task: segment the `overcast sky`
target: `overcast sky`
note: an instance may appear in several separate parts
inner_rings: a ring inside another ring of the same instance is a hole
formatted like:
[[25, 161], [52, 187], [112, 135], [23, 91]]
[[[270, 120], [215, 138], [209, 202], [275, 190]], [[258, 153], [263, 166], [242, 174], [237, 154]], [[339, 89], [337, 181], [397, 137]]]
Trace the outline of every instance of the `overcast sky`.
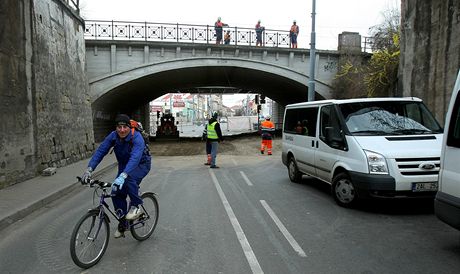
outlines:
[[[80, 0], [81, 15], [87, 20], [142, 21], [160, 23], [172, 23], [206, 25], [213, 25], [219, 15], [223, 22], [232, 26], [253, 28], [260, 18], [262, 25], [268, 29], [283, 30], [289, 30], [293, 20], [297, 20], [300, 30], [298, 41], [298, 48], [309, 48], [312, 24], [311, 25], [312, 0], [268, 1], [253, 1], [241, 0], [223, 1], [199, 0], [195, 1], [187, 0], [164, 1], [159, 0]], [[336, 50], [338, 34], [344, 31], [358, 32], [363, 36], [369, 36], [369, 28], [383, 22], [382, 12], [393, 9], [400, 9], [400, 0], [316, 0], [316, 48], [320, 50]]]

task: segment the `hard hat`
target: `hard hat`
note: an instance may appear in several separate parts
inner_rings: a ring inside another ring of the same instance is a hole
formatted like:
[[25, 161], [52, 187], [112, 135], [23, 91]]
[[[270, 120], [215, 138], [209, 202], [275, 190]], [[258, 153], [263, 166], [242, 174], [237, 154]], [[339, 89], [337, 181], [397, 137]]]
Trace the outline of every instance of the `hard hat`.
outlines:
[[261, 20], [259, 18], [258, 23], [261, 23]]
[[221, 19], [221, 17], [218, 17], [218, 21], [222, 20]]
[[296, 23], [296, 20], [294, 20], [293, 23]]
[[271, 116], [270, 115], [266, 115], [265, 118], [266, 120], [270, 120], [271, 118]]

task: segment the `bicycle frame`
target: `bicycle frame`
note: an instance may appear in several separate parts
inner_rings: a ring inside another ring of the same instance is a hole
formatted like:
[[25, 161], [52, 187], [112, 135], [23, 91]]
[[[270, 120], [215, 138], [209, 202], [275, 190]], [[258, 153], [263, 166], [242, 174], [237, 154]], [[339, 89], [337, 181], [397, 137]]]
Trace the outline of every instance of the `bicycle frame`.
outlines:
[[[99, 205], [95, 208], [88, 210], [90, 211], [95, 210], [99, 211], [99, 220], [98, 230], [95, 236], [97, 238], [101, 225], [102, 227], [103, 218], [107, 218], [110, 224], [110, 219], [108, 215], [106, 214], [105, 209], [119, 222], [122, 221], [123, 217], [119, 217], [110, 207], [105, 200], [105, 199], [110, 198], [116, 196], [113, 194], [108, 194], [106, 188], [99, 185], [98, 186], [94, 191], [96, 194], [98, 189], [102, 189], [102, 193], [99, 197]], [[150, 217], [145, 209], [143, 208], [144, 210], [144, 214], [146, 214], [144, 218], [140, 218], [133, 221], [128, 221], [126, 229], [129, 229], [139, 224], [145, 225], [143, 221], [145, 218], [149, 219]], [[142, 203], [140, 206], [143, 207]]]

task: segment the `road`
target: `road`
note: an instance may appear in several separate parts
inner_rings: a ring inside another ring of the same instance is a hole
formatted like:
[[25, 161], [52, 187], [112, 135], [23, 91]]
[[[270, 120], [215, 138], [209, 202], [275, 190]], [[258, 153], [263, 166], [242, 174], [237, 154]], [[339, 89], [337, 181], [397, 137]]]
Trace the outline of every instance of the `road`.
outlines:
[[[289, 182], [286, 169], [281, 163], [279, 150], [272, 156], [260, 155], [256, 148], [244, 155], [223, 153], [218, 156], [219, 169], [210, 169], [203, 165], [205, 154], [181, 156], [154, 156], [153, 169], [142, 184], [142, 190], [155, 192], [159, 195], [160, 211], [159, 223], [152, 237], [145, 242], [138, 242], [129, 235], [122, 239], [110, 239], [109, 246], [102, 260], [95, 267], [84, 271], [73, 264], [69, 252], [69, 240], [73, 227], [79, 218], [92, 205], [92, 191], [83, 186], [22, 220], [3, 230], [0, 242], [0, 273], [262, 273], [457, 273], [460, 268], [460, 233], [439, 221], [433, 214], [432, 202], [403, 201], [365, 202], [355, 209], [345, 209], [336, 205], [329, 193], [328, 185], [305, 177], [301, 185]], [[248, 138], [242, 143], [234, 140], [232, 144], [240, 149], [254, 147], [255, 138]], [[114, 178], [114, 170], [104, 175], [106, 181]], [[203, 142], [196, 142], [196, 146], [204, 150]], [[168, 147], [165, 142], [151, 147]], [[111, 223], [113, 236], [115, 225]]]

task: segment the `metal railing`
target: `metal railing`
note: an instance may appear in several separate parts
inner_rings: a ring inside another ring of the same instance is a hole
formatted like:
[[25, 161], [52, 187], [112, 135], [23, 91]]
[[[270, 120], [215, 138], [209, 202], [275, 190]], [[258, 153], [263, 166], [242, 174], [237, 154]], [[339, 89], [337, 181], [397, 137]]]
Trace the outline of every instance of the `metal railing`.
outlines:
[[362, 51], [365, 52], [371, 53], [373, 52], [374, 38], [372, 37], [364, 37], [363, 36], [364, 40], [362, 43]]
[[[85, 20], [85, 32], [84, 37], [88, 40], [148, 41], [176, 42], [209, 44], [216, 44], [216, 32], [213, 25], [198, 25], [162, 23], [138, 22], [115, 21]], [[230, 30], [230, 45], [241, 45], [256, 46], [256, 34], [255, 29], [238, 27], [223, 27], [223, 34]], [[289, 31], [265, 29], [262, 35], [262, 45], [266, 47], [290, 47], [290, 42]]]
[[81, 0], [60, 0], [66, 3], [68, 5], [78, 13], [80, 12], [79, 7], [79, 1]]

